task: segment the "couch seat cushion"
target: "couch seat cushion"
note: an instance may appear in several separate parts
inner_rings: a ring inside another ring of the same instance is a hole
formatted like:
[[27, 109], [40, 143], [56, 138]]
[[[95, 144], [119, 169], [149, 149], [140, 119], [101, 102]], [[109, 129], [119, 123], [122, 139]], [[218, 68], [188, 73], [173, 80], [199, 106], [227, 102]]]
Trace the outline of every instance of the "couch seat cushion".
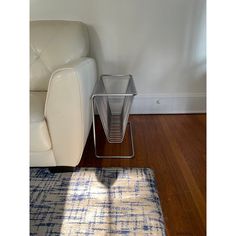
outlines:
[[44, 109], [46, 97], [47, 92], [30, 92], [30, 151], [36, 152], [39, 151], [45, 151], [51, 149], [51, 143], [49, 134], [46, 122], [44, 115]]

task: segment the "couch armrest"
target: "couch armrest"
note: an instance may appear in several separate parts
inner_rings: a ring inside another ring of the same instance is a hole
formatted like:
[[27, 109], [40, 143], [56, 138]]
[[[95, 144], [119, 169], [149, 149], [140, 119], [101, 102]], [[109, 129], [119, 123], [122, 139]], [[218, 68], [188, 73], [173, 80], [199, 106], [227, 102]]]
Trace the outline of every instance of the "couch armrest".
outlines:
[[78, 61], [57, 70], [53, 73], [50, 79], [48, 89], [47, 97], [45, 105], [45, 115], [47, 122], [52, 143], [52, 147], [55, 157], [57, 166], [76, 166], [80, 161], [86, 141], [88, 136], [92, 121], [91, 106], [91, 96], [97, 77], [95, 61], [91, 58], [80, 58]]

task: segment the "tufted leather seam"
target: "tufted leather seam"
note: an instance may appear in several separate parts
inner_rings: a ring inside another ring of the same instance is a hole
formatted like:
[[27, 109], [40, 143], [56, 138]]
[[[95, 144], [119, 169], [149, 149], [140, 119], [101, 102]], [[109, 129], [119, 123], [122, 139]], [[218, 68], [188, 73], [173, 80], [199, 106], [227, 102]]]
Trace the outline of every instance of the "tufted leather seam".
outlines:
[[42, 63], [45, 67], [47, 71], [51, 74], [52, 72], [47, 66], [44, 61], [43, 61], [41, 57], [39, 58]]
[[39, 54], [36, 52], [35, 51], [31, 46], [31, 48], [35, 54], [36, 55], [36, 59], [32, 62], [31, 67], [35, 62], [40, 61], [48, 72], [51, 73], [53, 73], [51, 71], [46, 65], [42, 59], [41, 56], [42, 53]]
[[[53, 70], [49, 68], [48, 67], [48, 66], [42, 58], [42, 56], [45, 52], [50, 46], [55, 38], [59, 36], [63, 30], [67, 27], [68, 24], [64, 24], [63, 26], [61, 25], [57, 25], [55, 26], [56, 30], [56, 32], [52, 35], [49, 38], [44, 45], [44, 46], [40, 52], [36, 52], [38, 51], [36, 50], [33, 42], [32, 43], [30, 46], [35, 57], [36, 58], [32, 61], [31, 65], [33, 65], [37, 62], [39, 62], [42, 64], [42, 68], [43, 68], [50, 74], [49, 77], [49, 81], [52, 74]], [[88, 35], [89, 37], [88, 29], [85, 25], [84, 23], [80, 22], [82, 27], [82, 31], [86, 31], [88, 40], [89, 39]], [[66, 63], [69, 63], [73, 61], [74, 60], [70, 60]], [[46, 86], [45, 89], [42, 91], [47, 90]], [[67, 21], [70, 22], [75, 22], [73, 21]], [[57, 66], [60, 67], [61, 65]], [[88, 47], [89, 49], [89, 44]], [[65, 22], [67, 22], [66, 20]]]
[[29, 64], [32, 65], [33, 65], [35, 61], [37, 61], [39, 57], [39, 55], [30, 44], [30, 48], [33, 52], [35, 56], [35, 60], [31, 61], [33, 62]]
[[[34, 49], [34, 46], [32, 42], [31, 47], [33, 50], [34, 51], [35, 51], [40, 58], [41, 55], [47, 48], [53, 39], [55, 39], [55, 38], [57, 34], [57, 32], [55, 32], [50, 38], [45, 45], [45, 46], [41, 51], [40, 53], [36, 52], [38, 51]], [[59, 26], [54, 26], [57, 28], [59, 28]]]
[[64, 27], [59, 26], [61, 27], [57, 26], [57, 30], [47, 43], [46, 45], [39, 55], [39, 57], [41, 60], [41, 61], [46, 68], [51, 74], [53, 72], [50, 70], [42, 59], [41, 56], [48, 48], [52, 42], [57, 36], [58, 38], [58, 36], [60, 32], [61, 31], [65, 28], [66, 28], [67, 25], [62, 26]]
[[[64, 27], [56, 26], [56, 27], [58, 31], [57, 31], [53, 34], [45, 45], [45, 46], [41, 51], [39, 54], [34, 48], [33, 44], [30, 45], [30, 46], [33, 51], [37, 56], [36, 60], [33, 61], [36, 62], [38, 60], [40, 60], [45, 67], [47, 71], [51, 74], [52, 72], [47, 66], [41, 57], [42, 54], [46, 51], [48, 47], [51, 43], [56, 37], [60, 31], [60, 30], [64, 28], [65, 26]], [[32, 64], [33, 66], [33, 63]]]
[[42, 65], [47, 72], [51, 75], [52, 71], [49, 70], [49, 69], [44, 62], [40, 56], [42, 54], [38, 54], [32, 46], [30, 44], [30, 48], [31, 48], [33, 52], [35, 56], [36, 54], [36, 57], [34, 61], [30, 64], [30, 67], [34, 65], [34, 64], [39, 61], [43, 64]]
[[31, 65], [32, 66], [35, 62], [40, 61], [47, 71], [51, 74], [52, 72], [46, 65], [42, 59], [41, 58], [40, 56], [39, 58], [38, 58], [35, 60], [34, 61]]

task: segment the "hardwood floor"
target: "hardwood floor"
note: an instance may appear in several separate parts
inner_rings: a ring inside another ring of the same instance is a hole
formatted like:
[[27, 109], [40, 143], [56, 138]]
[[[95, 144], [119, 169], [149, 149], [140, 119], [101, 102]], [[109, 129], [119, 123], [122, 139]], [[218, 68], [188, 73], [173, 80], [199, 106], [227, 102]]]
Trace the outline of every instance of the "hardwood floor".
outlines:
[[[135, 149], [135, 157], [132, 159], [99, 159], [95, 158], [93, 144], [92, 129], [91, 131], [79, 167], [148, 167], [154, 170], [158, 185], [158, 189], [166, 225], [168, 236], [199, 236], [206, 235], [206, 114], [194, 114], [192, 115], [131, 115], [129, 119], [132, 124]], [[112, 146], [105, 141], [101, 125], [98, 128], [100, 142], [98, 151], [108, 153], [112, 152], [124, 154], [126, 149], [129, 149], [130, 144], [126, 136], [123, 146], [119, 145]]]

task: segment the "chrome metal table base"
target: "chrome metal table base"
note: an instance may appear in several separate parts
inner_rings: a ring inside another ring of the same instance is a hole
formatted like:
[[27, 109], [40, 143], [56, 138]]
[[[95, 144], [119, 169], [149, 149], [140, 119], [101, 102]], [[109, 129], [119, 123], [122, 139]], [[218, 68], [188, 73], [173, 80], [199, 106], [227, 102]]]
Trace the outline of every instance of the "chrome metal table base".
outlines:
[[[94, 142], [95, 154], [97, 158], [130, 158], [134, 157], [134, 148], [131, 123], [128, 120], [129, 114], [134, 96], [137, 94], [134, 82], [132, 75], [109, 75], [105, 74], [100, 76], [100, 79], [96, 83], [92, 96], [92, 105], [93, 127]], [[130, 131], [130, 136], [132, 152], [130, 155], [98, 155], [96, 148], [96, 138], [95, 115], [95, 109], [99, 116], [107, 141], [112, 144], [122, 144], [128, 124]]]
[[133, 134], [132, 130], [132, 126], [130, 122], [126, 123], [128, 124], [126, 129], [128, 129], [128, 125], [129, 126], [129, 130], [130, 130], [129, 134], [131, 142], [131, 147], [132, 153], [129, 155], [123, 155], [125, 156], [119, 155], [98, 155], [97, 151], [96, 138], [96, 134], [95, 129], [96, 131], [95, 122], [93, 118], [93, 130], [94, 144], [95, 156], [98, 158], [104, 158], [121, 159], [128, 159], [133, 158], [135, 154], [134, 147]]

